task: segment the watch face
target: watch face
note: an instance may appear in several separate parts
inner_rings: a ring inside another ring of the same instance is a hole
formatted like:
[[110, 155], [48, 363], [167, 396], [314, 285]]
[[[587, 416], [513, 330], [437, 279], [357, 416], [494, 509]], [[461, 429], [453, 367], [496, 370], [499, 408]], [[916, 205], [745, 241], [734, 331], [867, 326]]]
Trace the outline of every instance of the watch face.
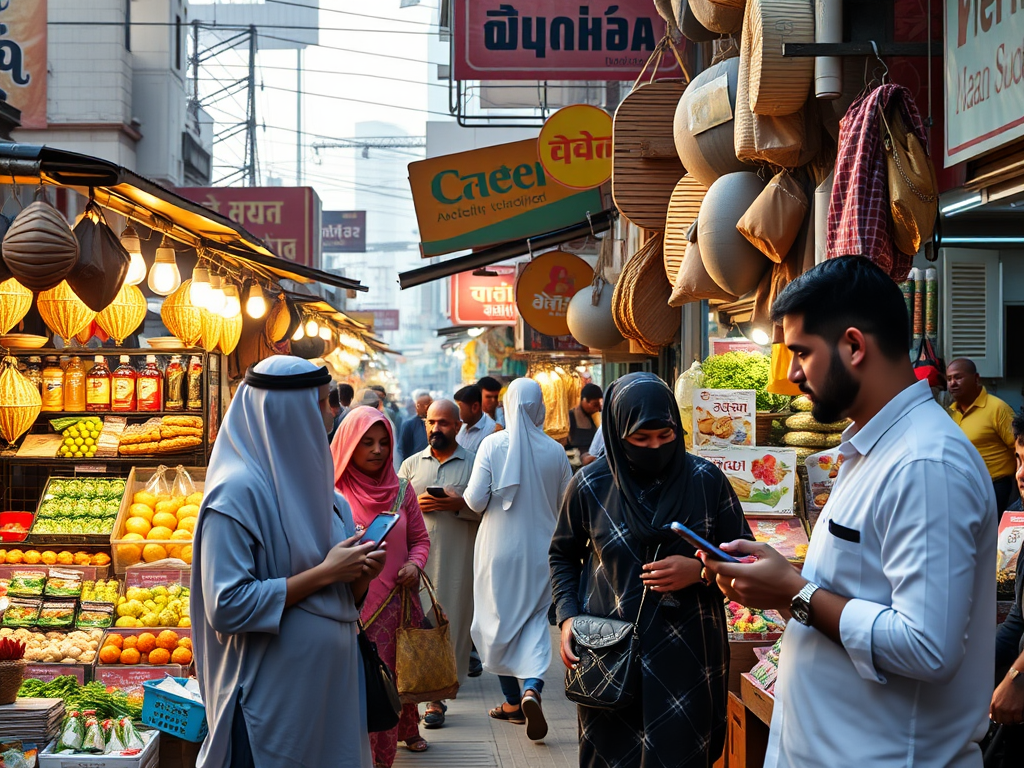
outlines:
[[793, 618], [802, 624], [807, 625], [809, 621], [809, 606], [802, 601], [794, 601], [791, 607], [791, 613]]

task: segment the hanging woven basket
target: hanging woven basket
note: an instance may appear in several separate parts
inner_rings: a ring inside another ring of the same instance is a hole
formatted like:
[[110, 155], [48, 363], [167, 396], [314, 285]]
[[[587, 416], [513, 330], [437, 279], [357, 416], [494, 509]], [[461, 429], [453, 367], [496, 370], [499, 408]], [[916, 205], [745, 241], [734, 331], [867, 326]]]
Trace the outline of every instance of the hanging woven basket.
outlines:
[[637, 342], [647, 351], [671, 344], [680, 330], [680, 310], [667, 305], [673, 289], [665, 276], [663, 264], [663, 235], [658, 233], [642, 246], [626, 265], [617, 282], [612, 303], [616, 325], [623, 336]]
[[198, 345], [202, 337], [203, 325], [202, 316], [203, 310], [192, 305], [190, 297], [190, 287], [192, 282], [190, 279], [182, 282], [179, 288], [164, 299], [161, 309], [161, 320], [170, 333], [181, 341], [185, 347], [194, 347]]
[[21, 284], [35, 292], [45, 291], [56, 287], [68, 274], [75, 265], [79, 254], [79, 244], [66, 220], [53, 206], [43, 201], [35, 201], [25, 208], [17, 215], [3, 239], [2, 256], [8, 268]]
[[735, 4], [727, 4], [710, 0], [689, 0], [689, 4], [693, 14], [703, 27], [717, 33], [729, 35], [740, 31], [743, 21], [745, 3]]
[[200, 342], [202, 347], [208, 352], [212, 352], [216, 350], [219, 343], [222, 331], [224, 320], [222, 316], [205, 310], [201, 310], [202, 322], [202, 329]]
[[40, 293], [37, 299], [37, 308], [45, 324], [64, 341], [67, 345], [96, 318], [97, 313], [88, 307], [74, 292], [67, 281], [61, 281], [55, 288]]
[[115, 340], [116, 345], [121, 345], [145, 320], [147, 305], [145, 297], [137, 286], [124, 284], [111, 303], [97, 315], [96, 321], [100, 328]]
[[285, 300], [279, 297], [273, 304], [268, 314], [265, 326], [265, 330], [268, 340], [273, 343], [277, 343], [286, 339], [292, 318], [289, 309]]
[[642, 228], [659, 231], [665, 227], [665, 217], [672, 192], [685, 170], [675, 150], [673, 134], [673, 121], [676, 107], [687, 85], [681, 80], [659, 80], [636, 88], [624, 99], [616, 110], [613, 123], [613, 158], [612, 193], [615, 206], [629, 221]]
[[7, 356], [0, 361], [0, 436], [6, 444], [11, 445], [33, 425], [41, 410], [41, 397], [38, 388], [29, 379], [19, 372], [17, 358]]
[[666, 275], [670, 284], [675, 284], [680, 267], [684, 260], [689, 242], [687, 235], [691, 227], [696, 220], [707, 189], [692, 176], [686, 175], [679, 181], [671, 197], [666, 218], [664, 248], [664, 266]]
[[31, 307], [33, 295], [31, 291], [22, 285], [14, 277], [0, 283], [0, 336], [9, 333], [26, 315]]
[[239, 314], [232, 318], [227, 318], [223, 320], [219, 341], [217, 346], [224, 355], [230, 355], [238, 345], [241, 335], [243, 323], [243, 314]]
[[801, 108], [808, 97], [814, 77], [814, 57], [783, 57], [785, 43], [813, 43], [815, 26], [813, 0], [749, 0], [745, 22], [752, 45], [750, 53], [749, 106], [755, 114], [780, 116], [792, 114]]

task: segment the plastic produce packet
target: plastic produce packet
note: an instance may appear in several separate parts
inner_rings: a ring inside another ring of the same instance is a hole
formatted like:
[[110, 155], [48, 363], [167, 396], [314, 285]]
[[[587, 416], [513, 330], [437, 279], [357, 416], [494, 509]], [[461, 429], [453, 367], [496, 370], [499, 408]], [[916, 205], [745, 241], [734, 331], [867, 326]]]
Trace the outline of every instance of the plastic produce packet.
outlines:
[[105, 750], [106, 743], [102, 728], [94, 710], [88, 710], [84, 713], [86, 718], [85, 723], [85, 731], [83, 741], [82, 749], [87, 752], [101, 753]]
[[166, 465], [159, 465], [155, 471], [153, 476], [146, 484], [144, 489], [155, 496], [168, 496], [172, 495], [172, 482], [166, 477], [169, 469]]
[[66, 716], [61, 728], [61, 732], [57, 747], [57, 751], [70, 750], [77, 751], [81, 750], [84, 740], [84, 726], [80, 712], [73, 711]]
[[196, 487], [189, 473], [183, 465], [177, 465], [175, 472], [175, 477], [172, 486], [172, 495], [178, 497], [186, 498], [196, 492]]
[[31, 762], [19, 749], [11, 749], [0, 754], [0, 766], [7, 768], [32, 768], [35, 764], [34, 757]]
[[107, 735], [107, 742], [104, 751], [105, 754], [118, 754], [125, 751], [129, 748], [124, 744], [122, 731], [119, 722], [108, 719], [103, 722], [103, 727], [104, 731]]
[[145, 742], [140, 734], [135, 727], [131, 719], [126, 717], [121, 719], [118, 724], [120, 731], [121, 742], [124, 744], [125, 750], [142, 750], [145, 746]]

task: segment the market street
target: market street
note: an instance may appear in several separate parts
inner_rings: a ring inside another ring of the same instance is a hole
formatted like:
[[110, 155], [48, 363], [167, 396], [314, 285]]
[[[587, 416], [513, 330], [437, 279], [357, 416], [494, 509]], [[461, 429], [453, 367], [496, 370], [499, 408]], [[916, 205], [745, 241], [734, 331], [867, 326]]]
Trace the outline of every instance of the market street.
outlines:
[[497, 721], [488, 717], [487, 710], [502, 700], [498, 678], [487, 673], [477, 678], [469, 678], [456, 700], [450, 702], [445, 726], [441, 729], [420, 731], [432, 746], [426, 753], [416, 755], [400, 747], [394, 766], [398, 768], [555, 768], [567, 768], [578, 765], [578, 757], [576, 707], [563, 696], [562, 689], [563, 668], [558, 652], [558, 633], [553, 627], [552, 634], [553, 659], [546, 678], [544, 709], [550, 730], [544, 742], [533, 743], [527, 738], [525, 727]]

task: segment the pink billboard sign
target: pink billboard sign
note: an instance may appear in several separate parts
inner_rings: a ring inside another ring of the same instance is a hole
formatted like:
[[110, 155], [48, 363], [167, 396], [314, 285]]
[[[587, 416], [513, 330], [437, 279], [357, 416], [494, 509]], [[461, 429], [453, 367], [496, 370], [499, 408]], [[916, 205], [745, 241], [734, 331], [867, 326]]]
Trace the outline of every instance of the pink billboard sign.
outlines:
[[[497, 0], [454, 0], [454, 75], [456, 80], [507, 80], [554, 81], [634, 80], [665, 34], [666, 25], [649, 0], [620, 0], [613, 2], [581, 4], [579, 0], [516, 0], [512, 2]], [[681, 71], [673, 56], [667, 55], [658, 71], [662, 77], [679, 77]]]

